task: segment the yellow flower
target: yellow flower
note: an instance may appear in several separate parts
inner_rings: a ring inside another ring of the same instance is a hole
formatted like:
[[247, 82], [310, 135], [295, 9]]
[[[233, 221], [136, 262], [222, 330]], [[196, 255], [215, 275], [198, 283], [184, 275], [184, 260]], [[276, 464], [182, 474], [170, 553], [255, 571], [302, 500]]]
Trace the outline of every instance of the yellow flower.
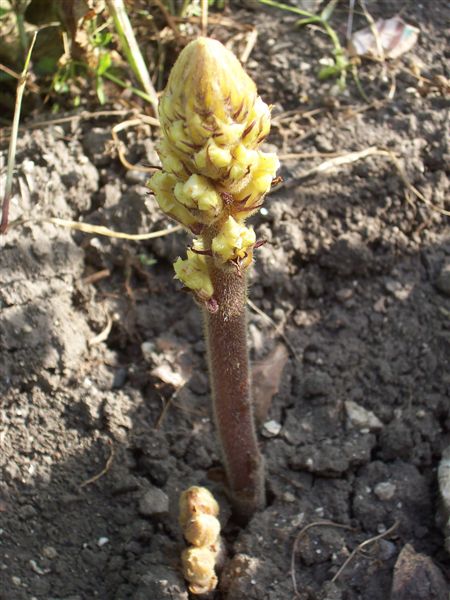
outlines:
[[211, 298], [213, 294], [213, 284], [212, 284], [205, 258], [203, 255], [197, 253], [193, 250], [188, 250], [186, 259], [179, 258], [174, 262], [175, 277], [182, 281], [184, 285], [195, 292], [201, 301], [205, 301]]
[[219, 234], [212, 239], [211, 249], [214, 255], [218, 260], [222, 264], [231, 260], [235, 260], [239, 259], [244, 260], [251, 256], [253, 246], [256, 240], [256, 236], [254, 230], [236, 221], [233, 217], [229, 216], [222, 227]]
[[159, 171], [152, 176], [147, 185], [154, 193], [157, 201], [161, 209], [167, 214], [188, 228], [195, 227], [198, 221], [192, 213], [184, 206], [177, 201], [174, 194], [174, 188], [178, 181], [175, 176], [165, 172]]
[[222, 202], [221, 198], [207, 178], [193, 173], [186, 182], [178, 181], [174, 188], [174, 194], [176, 198], [180, 203], [188, 208], [197, 210], [200, 221], [206, 223], [212, 222], [219, 214], [222, 208]]

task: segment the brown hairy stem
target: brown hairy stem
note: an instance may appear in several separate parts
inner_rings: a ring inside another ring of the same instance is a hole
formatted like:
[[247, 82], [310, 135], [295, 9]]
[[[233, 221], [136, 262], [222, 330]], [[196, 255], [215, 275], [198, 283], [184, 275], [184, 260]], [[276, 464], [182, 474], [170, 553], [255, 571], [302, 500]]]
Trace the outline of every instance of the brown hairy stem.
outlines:
[[237, 516], [244, 519], [249, 518], [255, 511], [263, 508], [265, 504], [264, 471], [263, 459], [258, 446], [254, 424], [247, 343], [246, 298], [246, 273], [239, 273], [235, 270], [226, 271], [214, 266], [211, 258], [210, 263], [210, 272], [214, 288], [214, 296], [217, 301], [218, 309], [215, 313], [205, 312], [206, 332], [213, 402], [214, 415], [222, 450], [231, 499]]

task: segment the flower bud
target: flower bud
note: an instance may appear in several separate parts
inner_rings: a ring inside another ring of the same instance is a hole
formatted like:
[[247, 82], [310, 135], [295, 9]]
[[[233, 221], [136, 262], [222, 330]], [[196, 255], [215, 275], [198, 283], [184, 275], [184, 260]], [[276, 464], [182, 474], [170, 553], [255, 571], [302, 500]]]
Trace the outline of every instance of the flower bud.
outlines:
[[[213, 293], [213, 287], [206, 261], [204, 256], [195, 252], [195, 250], [188, 250], [186, 259], [177, 258], [173, 266], [176, 274], [175, 277], [183, 282], [185, 286], [195, 292], [200, 302], [204, 302], [212, 297]], [[198, 249], [198, 239], [194, 244], [194, 249]]]

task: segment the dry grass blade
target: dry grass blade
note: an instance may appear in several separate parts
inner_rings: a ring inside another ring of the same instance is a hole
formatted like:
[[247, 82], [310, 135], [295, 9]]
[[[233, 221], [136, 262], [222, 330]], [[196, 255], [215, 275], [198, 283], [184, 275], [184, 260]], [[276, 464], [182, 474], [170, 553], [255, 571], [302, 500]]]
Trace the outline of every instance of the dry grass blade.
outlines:
[[[241, 31], [229, 38], [225, 45], [228, 49], [232, 51], [238, 56], [241, 63], [244, 64], [247, 62], [254, 47], [257, 41], [258, 33], [256, 28], [252, 28]], [[235, 45], [244, 46], [239, 53]]]
[[[407, 176], [403, 168], [394, 153], [388, 150], [383, 151], [387, 154], [393, 163], [397, 170], [399, 175], [408, 191], [415, 196], [427, 206], [431, 209], [441, 214], [446, 216], [450, 216], [450, 211], [447, 210], [435, 205], [424, 197], [424, 195], [409, 181]], [[412, 202], [407, 195], [407, 199], [411, 204]]]
[[303, 527], [301, 531], [297, 535], [294, 541], [291, 557], [291, 575], [295, 598], [299, 595], [297, 584], [295, 570], [295, 564], [296, 556], [298, 545], [309, 529], [320, 526], [327, 526], [340, 528], [349, 530], [354, 532], [354, 529], [350, 526], [333, 522], [333, 521], [325, 520], [313, 522]]
[[177, 232], [183, 230], [183, 226], [179, 225], [156, 231], [143, 234], [129, 234], [122, 232], [116, 232], [104, 226], [98, 226], [87, 223], [57, 218], [50, 218], [32, 219], [23, 219], [17, 220], [11, 223], [11, 227], [15, 227], [29, 223], [50, 223], [59, 226], [80, 231], [84, 233], [88, 233], [108, 237], [133, 241], [142, 241], [166, 236]]
[[[380, 62], [382, 66], [382, 71], [381, 76], [383, 81], [388, 80], [388, 73], [385, 54], [377, 25], [366, 7], [365, 0], [359, 0], [360, 5], [366, 19], [369, 24], [370, 29], [374, 38], [377, 50], [378, 57], [378, 62]], [[392, 74], [390, 87], [387, 96], [390, 101], [394, 98], [396, 89], [396, 81], [395, 74]]]
[[[446, 216], [450, 216], [450, 211], [435, 205], [426, 198], [409, 180], [403, 168], [394, 152], [390, 150], [380, 147], [372, 146], [360, 151], [345, 153], [331, 153], [327, 154], [315, 153], [295, 153], [280, 155], [280, 159], [311, 158], [318, 156], [330, 156], [331, 158], [322, 162], [318, 165], [302, 173], [298, 176], [290, 180], [284, 182], [277, 186], [277, 190], [283, 187], [288, 188], [296, 186], [299, 183], [316, 175], [322, 174], [340, 166], [346, 165], [371, 156], [383, 156], [388, 158], [394, 165], [400, 177], [408, 192], [416, 197], [432, 210]], [[407, 195], [407, 199], [411, 204], [412, 202]]]
[[208, 0], [201, 0], [201, 32], [202, 36], [207, 36], [208, 20]]
[[[221, 26], [230, 29], [236, 29], [240, 31], [250, 31], [256, 28], [252, 25], [247, 23], [243, 23], [235, 19], [226, 16], [222, 14], [218, 15], [212, 13], [208, 15], [208, 22], [209, 24]], [[189, 23], [201, 26], [201, 17], [195, 16], [191, 16], [187, 17], [179, 17], [175, 20], [180, 23]]]
[[110, 447], [110, 454], [107, 460], [104, 468], [97, 474], [87, 480], [83, 482], [79, 485], [80, 489], [81, 489], [97, 481], [108, 472], [112, 464], [115, 455], [114, 451], [114, 447], [110, 438], [107, 438], [107, 441]]
[[9, 147], [8, 158], [7, 171], [4, 196], [2, 204], [2, 216], [0, 224], [0, 234], [5, 233], [8, 227], [9, 210], [9, 206], [11, 195], [13, 175], [14, 168], [19, 124], [23, 94], [25, 89], [28, 70], [31, 56], [37, 36], [37, 32], [35, 32], [30, 45], [25, 61], [24, 67], [19, 80], [17, 87], [15, 107]]
[[[2, 71], [8, 75], [20, 81], [21, 75], [3, 64], [0, 64], [0, 71]], [[30, 90], [35, 93], [39, 92], [39, 88], [34, 82], [29, 81], [27, 84]]]
[[347, 42], [350, 40], [352, 32], [354, 15], [354, 10], [355, 0], [349, 0], [348, 21], [347, 20], [346, 36]]
[[[138, 126], [144, 124], [155, 125], [155, 119], [141, 115], [139, 117], [127, 120], [117, 124], [112, 128], [111, 133], [120, 160], [124, 167], [130, 170], [134, 170], [147, 173], [150, 173], [154, 171], [156, 167], [146, 167], [139, 165], [134, 165], [127, 160], [125, 152], [124, 145], [118, 136], [118, 132], [122, 131], [130, 127]], [[158, 126], [159, 122], [157, 122]]]
[[386, 537], [395, 531], [399, 525], [399, 521], [395, 521], [393, 525], [389, 529], [382, 533], [378, 535], [368, 539], [363, 542], [356, 547], [349, 556], [333, 577], [331, 581], [335, 582], [345, 569], [348, 565], [353, 559], [355, 555], [368, 545], [369, 545], [381, 539]]
[[[37, 121], [20, 126], [18, 130], [31, 130], [51, 126], [80, 121], [106, 117], [119, 116], [124, 116], [130, 114], [129, 108], [124, 110], [87, 111], [83, 111], [79, 113], [65, 117], [56, 118], [47, 120]], [[5, 127], [0, 132], [0, 142], [8, 141], [11, 128]], [[159, 126], [159, 121], [156, 119], [143, 114], [138, 116], [150, 124], [155, 126]]]
[[281, 330], [279, 325], [268, 315], [263, 311], [248, 298], [247, 299], [247, 305], [255, 312], [265, 319], [269, 323], [274, 327], [276, 334], [280, 336], [283, 340], [291, 352], [293, 357], [298, 361], [298, 356], [296, 351], [286, 336]]
[[160, 428], [167, 413], [170, 407], [173, 402], [177, 397], [178, 393], [179, 390], [175, 390], [173, 394], [166, 400], [162, 399], [163, 405], [163, 406], [159, 415], [154, 425], [155, 430]]
[[97, 282], [111, 275], [111, 271], [108, 269], [103, 269], [101, 270], [96, 272], [83, 278], [82, 281], [85, 285], [92, 284]]
[[316, 175], [321, 174], [341, 166], [350, 164], [374, 155], [387, 155], [388, 152], [375, 146], [372, 146], [360, 151], [345, 153], [340, 154], [322, 162], [318, 165], [306, 171], [295, 178], [291, 183], [295, 184]]
[[113, 238], [130, 240], [133, 241], [139, 241], [153, 239], [174, 233], [183, 229], [181, 225], [178, 225], [161, 230], [144, 234], [129, 234], [122, 232], [115, 232], [103, 226], [97, 226], [86, 223], [56, 218], [51, 218], [47, 219], [43, 219], [42, 221], [51, 223], [56, 225], [73, 229], [87, 233], [95, 234]]
[[98, 344], [104, 341], [108, 338], [110, 332], [111, 332], [113, 321], [112, 317], [109, 314], [107, 317], [107, 323], [104, 329], [96, 336], [88, 341], [88, 346], [93, 346]]
[[386, 67], [385, 62], [385, 55], [382, 42], [380, 36], [378, 29], [375, 22], [373, 18], [366, 7], [365, 0], [359, 0], [360, 5], [368, 24], [374, 38], [377, 50], [378, 58], [383, 64], [383, 68], [385, 72]]
[[240, 58], [241, 61], [244, 65], [248, 60], [257, 40], [258, 33], [256, 28], [255, 28], [249, 32], [247, 36], [247, 40], [246, 45], [243, 52], [241, 53]]
[[278, 156], [280, 160], [301, 159], [328, 158], [335, 158], [348, 155], [348, 153], [344, 152], [301, 152], [299, 153], [293, 153], [279, 154]]
[[178, 43], [182, 43], [182, 37], [181, 35], [175, 19], [167, 9], [162, 1], [163, 0], [153, 0], [161, 12], [165, 19], [168, 25], [173, 32], [174, 36]]

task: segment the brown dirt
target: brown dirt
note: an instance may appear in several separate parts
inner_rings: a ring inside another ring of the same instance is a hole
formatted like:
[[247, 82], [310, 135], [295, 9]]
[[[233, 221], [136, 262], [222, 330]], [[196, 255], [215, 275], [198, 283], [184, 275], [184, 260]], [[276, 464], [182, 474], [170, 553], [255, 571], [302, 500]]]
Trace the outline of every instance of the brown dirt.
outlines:
[[[303, 526], [325, 519], [351, 527], [315, 526], [301, 535], [294, 560], [298, 598], [312, 600], [383, 600], [390, 595], [395, 562], [405, 544], [431, 558], [449, 581], [450, 567], [437, 524], [436, 467], [443, 448], [449, 445], [450, 245], [445, 217], [411, 195], [407, 202], [404, 182], [389, 157], [376, 155], [325, 174], [303, 178], [302, 174], [323, 159], [283, 159], [284, 185], [266, 200], [267, 211], [254, 220], [259, 236], [270, 242], [260, 249], [252, 276], [251, 299], [279, 325], [298, 356], [291, 356], [267, 418], [283, 425], [276, 437], [260, 437], [267, 464], [270, 505], [242, 530], [229, 521], [230, 510], [218, 484], [207, 478], [220, 463], [210, 412], [201, 316], [190, 297], [176, 290], [170, 261], [180, 253], [187, 238], [181, 234], [137, 244], [76, 233], [39, 220], [54, 216], [106, 225], [117, 230], [142, 233], [168, 225], [146, 193], [142, 174], [124, 171], [109, 146], [111, 119], [78, 120], [65, 125], [25, 130], [19, 141], [17, 184], [11, 219], [29, 219], [0, 240], [0, 391], [1, 395], [0, 448], [0, 599], [5, 600], [139, 600], [188, 599], [179, 570], [179, 554], [183, 545], [175, 516], [178, 493], [191, 484], [206, 484], [219, 495], [228, 553], [242, 576], [229, 578], [228, 590], [216, 594], [217, 599], [289, 600], [294, 597], [291, 564], [294, 540]], [[338, 100], [330, 94], [332, 84], [318, 82], [314, 74], [319, 59], [330, 51], [323, 34], [295, 28], [295, 18], [274, 10], [236, 13], [240, 20], [255, 23], [261, 35], [248, 64], [266, 100], [275, 102], [272, 141], [280, 153], [353, 151], [379, 145], [396, 153], [410, 183], [435, 205], [443, 207], [449, 176], [448, 102], [436, 86], [422, 96], [406, 65], [421, 61], [425, 77], [447, 76], [448, 42], [441, 28], [445, 2], [419, 3], [403, 2], [405, 18], [419, 25], [423, 34], [414, 50], [389, 68], [397, 83], [393, 100], [386, 100], [389, 85], [380, 79], [380, 65], [364, 65], [359, 73], [372, 105], [362, 100], [352, 82]], [[190, 379], [172, 401], [159, 427], [155, 427], [173, 390], [150, 374], [149, 356], [179, 356], [188, 355]], [[249, 325], [253, 360], [263, 359], [279, 340], [273, 326], [251, 311]], [[128, 151], [134, 160], [155, 161], [154, 139], [130, 133]], [[395, 531], [355, 556], [335, 582], [331, 581], [355, 546], [397, 524]], [[350, 400], [380, 419], [349, 420]], [[375, 17], [393, 15], [391, 2], [368, 3]], [[94, 340], [111, 319], [112, 329], [104, 342]], [[110, 274], [93, 283], [84, 279], [107, 268]], [[300, 118], [300, 108], [322, 109], [311, 118]], [[337, 14], [337, 30], [345, 31], [346, 12]], [[430, 600], [444, 597], [436, 586], [428, 590]]]

